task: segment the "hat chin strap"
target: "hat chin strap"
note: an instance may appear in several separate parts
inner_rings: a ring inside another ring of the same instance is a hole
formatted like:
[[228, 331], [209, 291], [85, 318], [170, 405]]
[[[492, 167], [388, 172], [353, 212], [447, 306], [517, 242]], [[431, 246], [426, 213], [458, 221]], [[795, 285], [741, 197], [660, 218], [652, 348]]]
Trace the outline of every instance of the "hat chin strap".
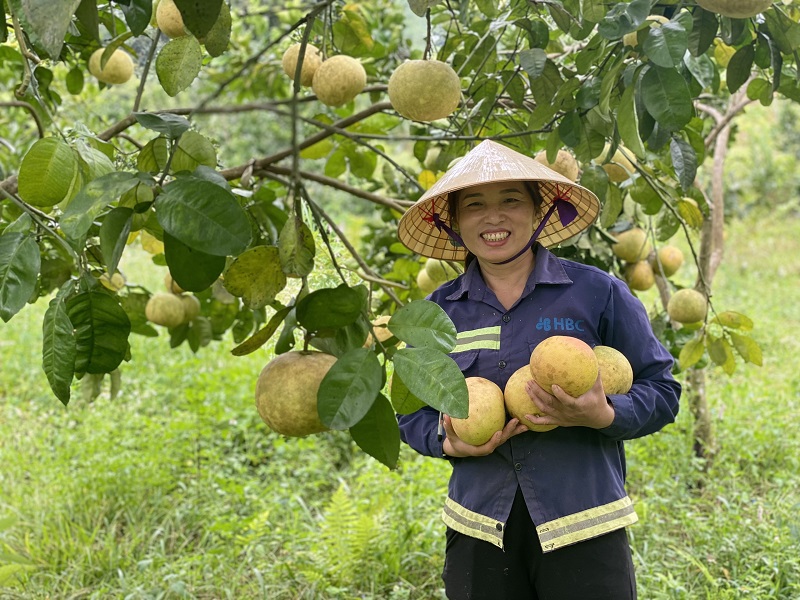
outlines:
[[566, 226], [574, 220], [577, 216], [577, 210], [574, 205], [566, 200], [557, 197], [553, 202], [537, 228], [534, 232], [529, 241], [517, 254], [503, 261], [497, 262], [491, 264], [500, 265], [510, 263], [518, 258], [528, 251], [533, 246], [541, 232], [546, 225], [553, 212], [557, 209], [562, 226]]

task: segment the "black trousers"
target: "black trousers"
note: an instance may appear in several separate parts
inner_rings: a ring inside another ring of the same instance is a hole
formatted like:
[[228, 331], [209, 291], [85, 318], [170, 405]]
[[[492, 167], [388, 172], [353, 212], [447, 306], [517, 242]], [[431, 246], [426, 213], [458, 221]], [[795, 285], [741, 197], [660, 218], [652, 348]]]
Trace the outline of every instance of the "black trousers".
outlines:
[[637, 596], [633, 563], [626, 531], [622, 529], [547, 553], [542, 553], [535, 529], [519, 489], [505, 530], [504, 551], [488, 542], [470, 537], [448, 528], [444, 571], [442, 575], [449, 600], [635, 600]]

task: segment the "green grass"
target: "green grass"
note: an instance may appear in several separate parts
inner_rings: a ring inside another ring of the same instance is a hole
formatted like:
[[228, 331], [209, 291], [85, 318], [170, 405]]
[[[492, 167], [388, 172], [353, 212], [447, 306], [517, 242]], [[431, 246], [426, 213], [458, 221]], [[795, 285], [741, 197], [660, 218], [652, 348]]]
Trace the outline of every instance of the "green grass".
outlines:
[[[256, 376], [269, 357], [267, 350], [244, 357], [231, 357], [232, 340], [214, 343], [193, 355], [185, 345], [170, 351], [167, 338], [133, 338], [133, 362], [123, 365], [123, 390], [113, 402], [105, 391], [95, 402], [85, 402], [77, 385], [72, 403], [66, 409], [51, 395], [40, 367], [42, 301], [0, 326], [0, 579], [16, 570], [0, 587], [0, 598], [103, 598], [426, 599], [443, 597], [439, 578], [444, 548], [440, 511], [449, 469], [445, 462], [419, 458], [404, 447], [401, 471], [391, 472], [356, 450], [345, 434], [331, 433], [304, 439], [283, 439], [268, 432], [253, 407]], [[685, 405], [676, 423], [658, 434], [628, 443], [630, 489], [642, 521], [631, 529], [641, 599], [800, 598], [800, 439], [794, 427], [800, 420], [800, 374], [795, 366], [800, 344], [800, 308], [796, 302], [800, 272], [800, 218], [790, 215], [730, 224], [725, 261], [715, 282], [717, 310], [739, 310], [755, 319], [754, 336], [765, 350], [763, 368], [740, 364], [732, 378], [711, 370], [707, 383], [718, 447], [714, 464], [703, 465], [692, 457], [691, 417]], [[145, 256], [131, 255], [126, 266], [138, 281], [158, 289], [163, 270], [150, 266]]]

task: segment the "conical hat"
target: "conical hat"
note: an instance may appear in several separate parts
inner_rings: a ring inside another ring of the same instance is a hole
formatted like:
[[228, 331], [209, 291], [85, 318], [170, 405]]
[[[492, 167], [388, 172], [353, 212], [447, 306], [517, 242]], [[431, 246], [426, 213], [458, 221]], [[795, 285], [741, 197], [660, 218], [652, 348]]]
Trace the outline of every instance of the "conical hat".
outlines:
[[538, 238], [539, 242], [545, 246], [553, 246], [576, 235], [590, 226], [597, 217], [600, 207], [599, 201], [594, 193], [535, 160], [498, 143], [490, 140], [484, 140], [451, 167], [402, 217], [398, 226], [398, 236], [401, 242], [412, 251], [423, 256], [448, 260], [464, 260], [467, 249], [454, 245], [447, 233], [434, 224], [433, 214], [437, 213], [440, 220], [449, 225], [450, 219], [447, 198], [450, 192], [488, 183], [504, 181], [537, 181], [544, 202], [540, 210], [543, 216], [556, 198], [567, 199], [577, 209], [577, 217], [564, 226], [556, 213], [551, 216]]

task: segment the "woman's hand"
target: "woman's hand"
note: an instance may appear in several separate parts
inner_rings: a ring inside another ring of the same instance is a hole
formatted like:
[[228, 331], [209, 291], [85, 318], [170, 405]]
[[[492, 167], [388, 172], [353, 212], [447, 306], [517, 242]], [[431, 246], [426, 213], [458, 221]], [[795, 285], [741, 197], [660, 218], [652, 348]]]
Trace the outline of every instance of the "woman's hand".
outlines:
[[525, 415], [531, 422], [538, 425], [554, 425], [566, 427], [577, 426], [582, 426], [599, 429], [609, 426], [614, 421], [615, 411], [605, 395], [599, 374], [596, 382], [590, 390], [576, 398], [571, 396], [558, 386], [553, 384], [553, 392], [549, 393], [532, 380], [528, 382], [526, 389], [532, 400], [538, 408], [541, 415]]
[[443, 415], [443, 423], [446, 435], [443, 445], [443, 449], [445, 454], [450, 457], [485, 456], [489, 454], [511, 437], [529, 430], [526, 426], [520, 423], [519, 419], [513, 418], [508, 421], [503, 429], [495, 432], [489, 441], [479, 446], [470, 445], [459, 438], [453, 429], [450, 417], [447, 415]]

